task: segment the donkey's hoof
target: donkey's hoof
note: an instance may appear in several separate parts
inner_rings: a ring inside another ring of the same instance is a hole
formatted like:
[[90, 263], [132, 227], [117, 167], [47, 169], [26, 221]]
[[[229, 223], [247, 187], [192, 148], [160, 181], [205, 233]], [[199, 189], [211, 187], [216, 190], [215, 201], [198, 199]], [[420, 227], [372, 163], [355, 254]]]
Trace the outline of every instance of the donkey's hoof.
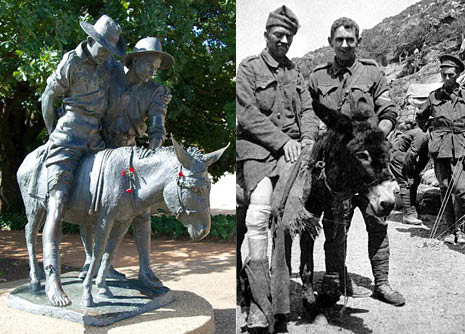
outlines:
[[106, 277], [107, 278], [111, 279], [122, 280], [126, 279], [126, 275], [116, 270], [115, 270], [113, 266], [110, 266], [107, 272]]
[[41, 285], [40, 281], [36, 282], [30, 282], [30, 287], [33, 293], [38, 293], [41, 289]]
[[162, 281], [158, 280], [152, 280], [139, 278], [140, 282], [144, 287], [151, 289], [159, 289], [164, 287]]
[[89, 269], [90, 265], [89, 264], [85, 264], [81, 269], [81, 270], [78, 276], [79, 279], [84, 280], [87, 275], [87, 273]]
[[114, 295], [107, 286], [106, 288], [101, 288], [98, 290], [98, 294], [106, 297], [110, 297], [110, 298], [114, 297]]

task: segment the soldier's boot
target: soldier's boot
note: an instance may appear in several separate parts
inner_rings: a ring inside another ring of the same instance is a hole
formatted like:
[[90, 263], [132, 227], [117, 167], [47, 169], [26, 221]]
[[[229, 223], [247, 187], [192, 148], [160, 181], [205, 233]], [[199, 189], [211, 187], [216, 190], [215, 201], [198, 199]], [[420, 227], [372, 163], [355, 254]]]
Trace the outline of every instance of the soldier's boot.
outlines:
[[[345, 292], [347, 296], [354, 298], [366, 298], [371, 296], [373, 292], [369, 289], [365, 287], [357, 285], [350, 275], [346, 272], [346, 290]], [[341, 287], [341, 291], [344, 295], [343, 287]]]
[[414, 211], [412, 210], [410, 189], [406, 187], [402, 186], [400, 188], [400, 198], [402, 207], [403, 217], [403, 223], [406, 224], [417, 225], [421, 225], [422, 221], [421, 220], [417, 218], [416, 210]]
[[460, 230], [458, 230], [455, 235], [456, 239], [456, 243], [459, 244], [465, 244], [465, 233]]
[[266, 333], [265, 329], [272, 333], [274, 329], [274, 318], [271, 300], [271, 284], [269, 271], [268, 258], [266, 257], [260, 260], [255, 260], [248, 258], [245, 262], [244, 267], [244, 271], [247, 276], [250, 305], [248, 315], [246, 320], [249, 331], [262, 333], [261, 332]]
[[372, 296], [382, 301], [395, 306], [401, 306], [405, 304], [405, 299], [401, 293], [391, 288], [388, 282], [389, 268], [389, 242], [387, 232], [387, 226], [383, 226], [375, 223], [372, 219], [368, 218], [367, 224], [367, 228], [369, 240], [369, 244], [368, 251], [375, 283], [375, 288]]
[[374, 297], [380, 300], [393, 305], [396, 306], [403, 306], [405, 303], [405, 299], [401, 293], [392, 289], [389, 284], [383, 284], [381, 285], [376, 285], [374, 291]]

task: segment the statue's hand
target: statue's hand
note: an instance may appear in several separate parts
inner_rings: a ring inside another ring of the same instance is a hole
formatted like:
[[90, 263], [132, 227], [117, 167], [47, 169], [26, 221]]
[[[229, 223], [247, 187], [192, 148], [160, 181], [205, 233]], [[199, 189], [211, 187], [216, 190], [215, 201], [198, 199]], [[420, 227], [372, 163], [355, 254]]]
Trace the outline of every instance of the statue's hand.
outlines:
[[168, 95], [163, 95], [162, 99], [165, 106], [167, 106], [170, 102], [172, 98], [172, 95], [170, 94], [166, 94]]

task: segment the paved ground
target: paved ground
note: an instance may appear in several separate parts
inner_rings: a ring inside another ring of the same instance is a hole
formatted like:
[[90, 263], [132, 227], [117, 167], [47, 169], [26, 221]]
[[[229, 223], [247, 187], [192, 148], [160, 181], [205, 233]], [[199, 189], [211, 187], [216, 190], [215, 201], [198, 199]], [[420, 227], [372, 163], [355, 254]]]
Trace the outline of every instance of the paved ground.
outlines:
[[[406, 305], [402, 307], [394, 307], [372, 298], [358, 299], [349, 298], [345, 311], [340, 317], [339, 313], [343, 304], [342, 298], [336, 306], [324, 311], [330, 325], [320, 326], [308, 323], [302, 311], [300, 296], [301, 282], [297, 276], [299, 263], [299, 250], [294, 241], [292, 266], [293, 276], [291, 285], [292, 309], [289, 326], [289, 333], [347, 333], [368, 334], [429, 333], [433, 334], [465, 333], [465, 246], [448, 245], [438, 241], [433, 243], [428, 239], [429, 231], [400, 223], [400, 213], [390, 216], [389, 235], [391, 248], [390, 277], [391, 285], [403, 293], [406, 299]], [[357, 282], [366, 287], [373, 288], [373, 279], [367, 253], [367, 235], [361, 215], [356, 211], [348, 237], [348, 268]], [[321, 279], [324, 269], [323, 243], [325, 237], [320, 235], [315, 246], [315, 263], [316, 279]], [[238, 309], [238, 322], [237, 333], [241, 333], [241, 327], [245, 325], [245, 315]], [[425, 224], [432, 227], [434, 217], [430, 216]]]
[[[171, 289], [195, 294], [207, 300], [214, 307], [216, 333], [231, 334], [235, 332], [235, 251], [236, 245], [233, 243], [205, 241], [196, 243], [186, 240], [156, 239], [152, 241], [151, 259], [152, 267], [161, 280]], [[0, 231], [0, 283], [15, 279], [28, 278], [28, 264], [24, 233], [19, 231]], [[80, 267], [84, 259], [84, 252], [78, 235], [65, 235], [61, 244], [62, 263], [69, 271]], [[137, 276], [138, 268], [137, 250], [132, 237], [127, 236], [119, 252], [118, 260], [114, 265], [130, 276]], [[68, 323], [63, 320], [56, 320], [56, 333], [70, 333]], [[27, 333], [41, 333], [42, 316], [33, 316], [30, 318], [38, 323], [28, 326], [36, 329]], [[6, 314], [0, 314], [0, 333], [4, 333], [1, 324], [7, 322]], [[84, 333], [102, 333], [101, 329], [85, 328]], [[41, 234], [38, 238], [38, 249], [41, 256]], [[112, 333], [111, 329], [103, 332]], [[118, 330], [123, 330], [120, 326]]]

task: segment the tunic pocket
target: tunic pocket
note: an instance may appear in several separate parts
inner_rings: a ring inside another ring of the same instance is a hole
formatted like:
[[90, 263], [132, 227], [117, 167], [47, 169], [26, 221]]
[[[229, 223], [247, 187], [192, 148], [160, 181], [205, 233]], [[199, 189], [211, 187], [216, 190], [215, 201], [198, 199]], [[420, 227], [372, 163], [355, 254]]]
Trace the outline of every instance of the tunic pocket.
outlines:
[[271, 114], [273, 107], [274, 107], [277, 93], [277, 83], [276, 79], [272, 78], [266, 78], [257, 81], [256, 86], [256, 97], [258, 106], [262, 112], [266, 115]]

